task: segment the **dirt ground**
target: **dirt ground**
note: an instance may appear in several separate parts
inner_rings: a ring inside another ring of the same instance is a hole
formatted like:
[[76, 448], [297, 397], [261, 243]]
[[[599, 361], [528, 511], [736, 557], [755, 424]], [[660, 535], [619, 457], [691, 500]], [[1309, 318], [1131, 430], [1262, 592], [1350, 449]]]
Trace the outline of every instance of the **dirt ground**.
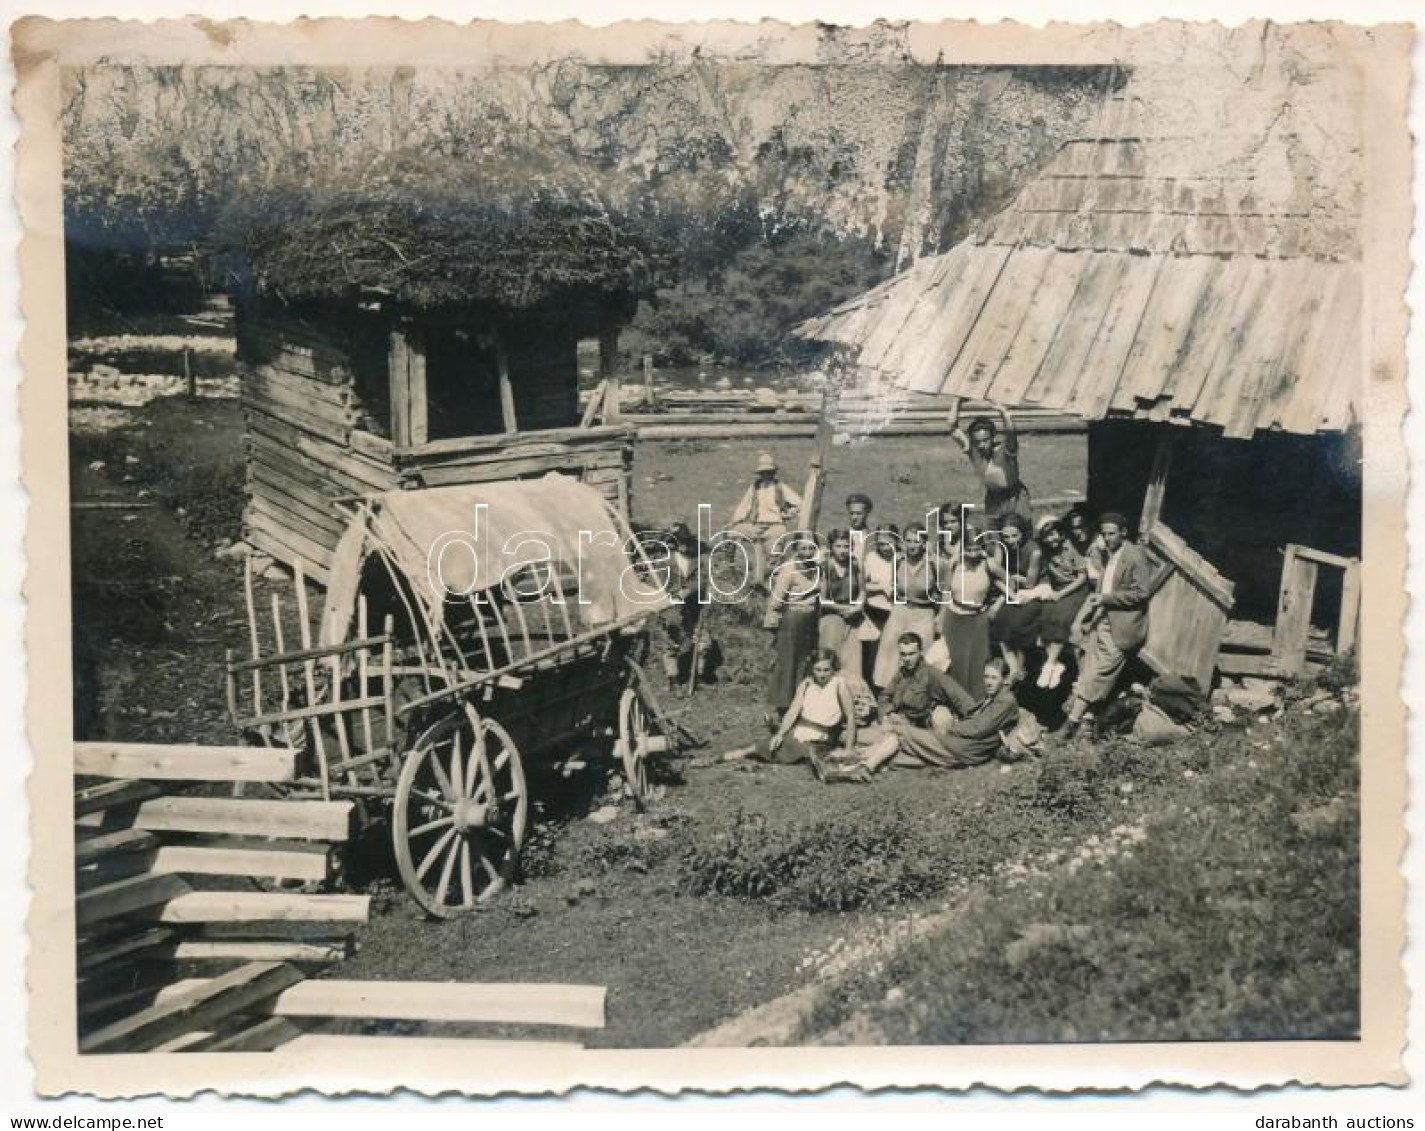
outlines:
[[[360, 978], [595, 982], [609, 986], [608, 1029], [591, 1035], [590, 1044], [633, 1046], [672, 1045], [804, 981], [809, 959], [870, 923], [865, 913], [809, 914], [721, 897], [687, 895], [681, 863], [744, 813], [775, 819], [897, 806], [926, 816], [975, 804], [1014, 777], [1007, 767], [952, 774], [890, 773], [866, 789], [824, 789], [803, 769], [697, 764], [663, 783], [663, 797], [646, 816], [608, 796], [605, 767], [534, 781], [535, 821], [521, 885], [465, 921], [427, 922], [383, 865], [380, 826], [370, 833], [374, 848], [348, 881], [374, 896], [372, 920], [341, 976]], [[77, 501], [141, 504], [136, 508], [76, 509], [72, 525], [78, 734], [119, 740], [232, 742], [221, 680], [225, 649], [244, 646], [241, 560], [216, 554], [238, 535], [241, 428], [234, 401], [168, 399], [134, 410], [79, 408], [74, 415], [71, 442], [72, 492]], [[845, 492], [862, 489], [876, 497], [878, 518], [904, 523], [944, 499], [973, 498], [973, 482], [963, 460], [941, 440], [878, 439], [836, 449], [828, 477], [826, 514], [837, 517]], [[697, 502], [708, 502], [718, 523], [737, 500], [762, 443], [643, 443], [636, 452], [635, 517], [657, 525], [692, 516]], [[769, 655], [759, 630], [728, 621], [718, 630], [729, 656], [721, 680], [690, 699], [668, 690], [675, 713], [717, 753], [759, 736]], [[1039, 495], [1083, 491], [1084, 447], [1081, 436], [1026, 436], [1023, 441], [1025, 477]], [[788, 481], [800, 485], [813, 444], [795, 440], [775, 447]]]

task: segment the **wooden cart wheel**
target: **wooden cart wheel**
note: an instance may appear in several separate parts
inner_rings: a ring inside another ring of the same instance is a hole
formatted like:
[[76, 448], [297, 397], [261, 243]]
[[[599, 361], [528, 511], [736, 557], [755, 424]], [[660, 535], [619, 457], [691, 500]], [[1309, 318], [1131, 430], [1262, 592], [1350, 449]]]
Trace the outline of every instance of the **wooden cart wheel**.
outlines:
[[405, 758], [397, 784], [393, 809], [392, 832], [397, 863], [404, 885], [428, 913], [446, 918], [471, 910], [503, 889], [513, 875], [526, 831], [528, 799], [520, 752], [504, 727], [468, 705], [428, 728]]
[[651, 797], [647, 768], [651, 734], [650, 719], [636, 687], [626, 687], [622, 693], [619, 706], [619, 733], [616, 743], [616, 752], [621, 761], [629, 791], [639, 811], [645, 809]]

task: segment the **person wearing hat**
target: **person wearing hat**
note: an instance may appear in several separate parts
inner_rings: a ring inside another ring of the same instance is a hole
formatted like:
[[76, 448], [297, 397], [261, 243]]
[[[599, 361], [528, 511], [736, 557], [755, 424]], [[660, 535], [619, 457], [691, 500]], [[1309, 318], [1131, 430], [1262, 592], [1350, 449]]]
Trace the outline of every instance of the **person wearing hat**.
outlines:
[[788, 523], [793, 521], [802, 504], [801, 496], [779, 480], [777, 463], [769, 453], [761, 453], [758, 458], [753, 482], [749, 485], [731, 516], [728, 526], [731, 532], [745, 537], [753, 543], [753, 580], [760, 585], [765, 585], [771, 549], [779, 539], [789, 531]]
[[1067, 739], [1078, 727], [1089, 708], [1106, 702], [1111, 697], [1130, 657], [1140, 649], [1148, 635], [1148, 606], [1154, 569], [1144, 550], [1129, 540], [1127, 523], [1123, 516], [1112, 512], [1102, 515], [1097, 523], [1107, 556], [1095, 591], [1086, 598], [1080, 615], [1087, 641], [1081, 668], [1064, 724], [1053, 734], [1056, 739]]
[[995, 405], [1001, 425], [986, 417], [976, 418], [966, 431], [959, 426], [962, 399], [957, 398], [949, 414], [948, 421], [952, 437], [970, 461], [973, 469], [985, 486], [984, 510], [988, 520], [996, 520], [1009, 513], [1018, 513], [1027, 520], [1032, 520], [1029, 490], [1020, 477], [1017, 435], [1012, 418], [1003, 406]]

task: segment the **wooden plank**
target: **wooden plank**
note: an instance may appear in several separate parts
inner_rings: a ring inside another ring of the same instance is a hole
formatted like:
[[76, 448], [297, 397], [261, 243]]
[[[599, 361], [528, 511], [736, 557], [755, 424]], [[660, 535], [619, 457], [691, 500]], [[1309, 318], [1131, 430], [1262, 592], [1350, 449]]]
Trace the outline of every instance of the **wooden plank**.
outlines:
[[144, 873], [79, 893], [76, 900], [76, 923], [81, 926], [87, 926], [119, 916], [161, 907], [173, 900], [191, 892], [189, 885], [176, 875], [156, 875]]
[[79, 972], [93, 971], [122, 959], [130, 959], [170, 945], [174, 938], [173, 930], [163, 927], [153, 927], [135, 932], [128, 930], [117, 938], [106, 939], [92, 944], [80, 943], [77, 954], [77, 968]]
[[267, 1017], [256, 1021], [228, 1035], [212, 1035], [192, 1048], [191, 1051], [212, 1052], [266, 1052], [286, 1046], [303, 1035], [301, 1028], [285, 1018]]
[[352, 949], [348, 940], [332, 942], [310, 942], [279, 940], [236, 940], [182, 939], [171, 945], [171, 956], [175, 961], [197, 963], [235, 961], [243, 962], [260, 961], [274, 961], [311, 964], [322, 964], [340, 961], [350, 956]]
[[1361, 570], [1360, 563], [1351, 561], [1344, 573], [1336, 643], [1336, 652], [1345, 654], [1355, 648], [1358, 636], [1361, 601]]
[[158, 797], [163, 791], [153, 783], [138, 781], [114, 781], [75, 790], [75, 817], [81, 817], [143, 802], [149, 799]]
[[395, 484], [395, 472], [389, 464], [363, 452], [356, 447], [345, 447], [311, 435], [274, 416], [245, 405], [244, 416], [249, 442], [255, 441], [288, 453], [319, 473], [328, 468], [339, 470], [351, 478], [376, 490], [388, 489]]
[[249, 670], [255, 667], [271, 668], [283, 664], [294, 664], [310, 659], [318, 659], [382, 647], [392, 638], [386, 635], [372, 637], [364, 637], [336, 644], [319, 646], [309, 649], [302, 649], [271, 654], [254, 661], [236, 661], [228, 665], [234, 673]]
[[153, 1006], [104, 1027], [81, 1038], [79, 1045], [81, 1053], [118, 1052], [139, 1052], [149, 1050], [185, 1032], [212, 1027], [225, 1018], [252, 1009], [300, 981], [302, 974], [293, 967], [276, 963], [253, 963], [213, 979], [186, 984], [182, 992], [168, 996], [161, 994]]
[[[247, 413], [248, 426], [244, 439], [249, 458], [258, 458], [270, 466], [284, 468], [294, 476], [307, 475], [326, 480], [344, 493], [354, 493], [358, 488], [375, 491], [390, 487], [395, 481], [395, 472], [388, 464], [380, 463], [363, 455], [353, 448], [344, 453], [334, 445], [308, 438], [305, 445], [285, 441], [271, 432], [282, 424], [262, 414]], [[324, 459], [313, 453], [325, 449], [336, 458]]]
[[134, 827], [161, 832], [184, 832], [345, 842], [350, 834], [353, 806], [351, 801], [275, 800], [244, 798], [205, 798], [184, 796], [156, 798], [141, 805]]
[[259, 411], [269, 416], [280, 420], [302, 431], [340, 445], [345, 445], [350, 427], [348, 423], [335, 421], [317, 413], [277, 403], [251, 389], [245, 389], [240, 400], [241, 407], [246, 411]]
[[1167, 579], [1149, 601], [1148, 637], [1140, 651], [1140, 658], [1158, 673], [1195, 677], [1203, 688], [1209, 687], [1228, 616], [1227, 610], [1218, 604], [1180, 572], [1172, 570]]
[[190, 891], [169, 900], [156, 915], [159, 921], [172, 924], [282, 922], [306, 923], [315, 922], [367, 922], [369, 918], [369, 897], [354, 895], [312, 895], [287, 893], [198, 891]]
[[1318, 563], [1299, 556], [1296, 545], [1288, 545], [1285, 552], [1274, 639], [1273, 656], [1281, 670], [1290, 676], [1300, 676], [1305, 670], [1307, 641], [1318, 573]]
[[508, 1040], [475, 1038], [302, 1033], [283, 1048], [283, 1052], [293, 1057], [341, 1055], [365, 1060], [374, 1057], [386, 1062], [389, 1058], [414, 1057], [422, 1061], [431, 1056], [506, 1052], [534, 1057], [582, 1050], [582, 1042], [535, 1040]]
[[396, 445], [395, 454], [401, 460], [413, 459], [418, 460], [445, 455], [485, 452], [517, 451], [527, 444], [556, 444], [582, 447], [629, 440], [632, 436], [632, 429], [619, 425], [606, 425], [582, 429], [576, 425], [521, 433], [515, 441], [504, 435], [470, 436], [436, 440], [420, 445]]
[[1303, 559], [1347, 571], [1360, 566], [1359, 560], [1297, 544], [1293, 544], [1293, 548], [1297, 556]]
[[[263, 1007], [274, 1016], [442, 1022], [535, 1024], [581, 1028], [602, 1028], [605, 1024], [605, 987], [591, 985], [390, 981], [356, 981], [325, 978], [296, 983]], [[195, 982], [187, 979], [164, 988], [159, 995], [159, 1002], [183, 995], [193, 988]]]
[[1166, 524], [1159, 521], [1149, 531], [1149, 546], [1152, 551], [1162, 557], [1206, 591], [1217, 603], [1230, 610], [1235, 601], [1235, 586], [1204, 558], [1194, 550]]
[[290, 782], [295, 776], [295, 751], [288, 749], [235, 746], [205, 746], [186, 744], [80, 742], [75, 744], [75, 773], [102, 777], [168, 780], [243, 782]]
[[329, 566], [335, 543], [327, 545], [314, 541], [263, 511], [249, 507], [244, 516], [247, 540], [257, 545], [259, 538], [262, 544], [258, 547], [289, 567], [297, 560], [305, 560], [312, 578], [325, 586], [330, 576]]
[[132, 828], [124, 828], [112, 832], [78, 838], [75, 847], [75, 864], [82, 865], [103, 858], [121, 855], [142, 853], [157, 847], [158, 838], [149, 831]]
[[262, 847], [206, 845], [162, 845], [153, 855], [150, 871], [159, 874], [218, 875], [320, 882], [328, 879], [332, 871], [330, 852], [327, 848], [293, 843], [288, 847]]
[[[324, 515], [311, 503], [294, 503], [291, 498], [278, 493], [255, 475], [249, 482], [250, 491], [248, 500], [247, 513], [265, 515], [271, 520], [317, 544], [335, 546], [344, 530], [345, 522], [335, 516]], [[254, 471], [258, 465], [249, 465], [249, 470]]]

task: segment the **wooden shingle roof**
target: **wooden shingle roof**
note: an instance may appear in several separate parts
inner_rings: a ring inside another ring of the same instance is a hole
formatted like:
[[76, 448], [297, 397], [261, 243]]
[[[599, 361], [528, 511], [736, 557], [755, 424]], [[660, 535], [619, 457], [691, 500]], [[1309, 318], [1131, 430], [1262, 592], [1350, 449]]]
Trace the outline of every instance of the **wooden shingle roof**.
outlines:
[[1246, 77], [1211, 67], [1171, 67], [1137, 74], [1107, 102], [1095, 128], [1065, 146], [1012, 203], [963, 242], [799, 328], [801, 335], [851, 346], [866, 383], [1067, 410], [1091, 419], [1116, 416], [1218, 425], [1231, 437], [1249, 437], [1259, 428], [1304, 433], [1345, 430], [1356, 420], [1362, 368], [1358, 96], [1352, 75], [1277, 58]]

